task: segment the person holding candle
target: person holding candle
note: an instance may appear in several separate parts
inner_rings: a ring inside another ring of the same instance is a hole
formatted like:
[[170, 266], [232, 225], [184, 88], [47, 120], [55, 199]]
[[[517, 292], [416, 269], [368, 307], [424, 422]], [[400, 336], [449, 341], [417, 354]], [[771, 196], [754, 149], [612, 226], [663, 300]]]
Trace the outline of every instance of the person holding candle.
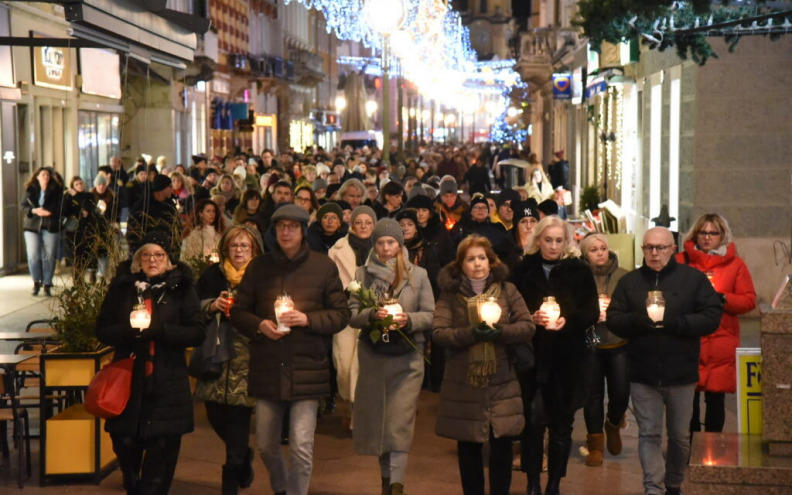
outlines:
[[[372, 208], [361, 204], [353, 210], [349, 232], [338, 240], [329, 250], [328, 255], [337, 265], [343, 287], [347, 289], [350, 283], [354, 280], [357, 267], [364, 265], [373, 246], [372, 234], [376, 223], [376, 214]], [[352, 428], [355, 392], [358, 376], [358, 340], [359, 328], [351, 325], [333, 337], [332, 350], [333, 363], [336, 373], [337, 393], [344, 416], [345, 426]], [[341, 209], [334, 201], [324, 204], [322, 218], [333, 215], [340, 219]]]
[[218, 245], [223, 234], [221, 226], [221, 218], [216, 204], [212, 201], [208, 199], [202, 199], [197, 202], [194, 211], [194, 228], [182, 242], [181, 254], [180, 254], [182, 260], [201, 259], [207, 260], [212, 252], [218, 249]]
[[[232, 328], [231, 338], [232, 357], [224, 365], [220, 377], [214, 380], [197, 380], [195, 398], [204, 401], [209, 421], [213, 429], [226, 445], [226, 460], [222, 472], [222, 494], [227, 495], [236, 494], [239, 488], [246, 488], [251, 485], [253, 476], [253, 452], [248, 446], [251, 416], [255, 402], [248, 394], [247, 389], [249, 369], [249, 339]], [[249, 262], [263, 252], [263, 243], [257, 230], [242, 226], [234, 226], [219, 241], [220, 262], [208, 267], [197, 281], [197, 289], [206, 320], [216, 319], [227, 322], [233, 301], [232, 294], [241, 281]]]
[[482, 449], [484, 443], [489, 443], [489, 482], [491, 495], [508, 495], [511, 481], [512, 439], [521, 433], [525, 424], [520, 387], [508, 350], [510, 345], [531, 342], [535, 328], [523, 298], [513, 284], [507, 282], [508, 270], [495, 254], [489, 241], [484, 237], [473, 235], [463, 240], [458, 248], [456, 261], [443, 268], [438, 281], [442, 292], [437, 304], [433, 322], [433, 339], [449, 351], [441, 392], [436, 429], [438, 435], [457, 440], [459, 468], [464, 495], [484, 495], [485, 489]]
[[[623, 449], [619, 430], [627, 427], [625, 413], [629, 404], [629, 378], [627, 372], [626, 341], [609, 330], [606, 323], [606, 311], [617, 283], [628, 272], [619, 266], [616, 254], [609, 249], [607, 236], [600, 233], [590, 233], [581, 241], [580, 246], [584, 260], [592, 270], [597, 287], [600, 312], [596, 327], [596, 334], [599, 339], [596, 351], [588, 354], [588, 372], [591, 382], [591, 389], [588, 401], [584, 409], [584, 416], [588, 434], [587, 439], [588, 454], [585, 463], [590, 466], [598, 466], [602, 464], [606, 439], [608, 452], [612, 455], [619, 455]], [[608, 408], [606, 417], [603, 405], [606, 381], [608, 396]]]
[[699, 361], [699, 378], [693, 404], [693, 413], [690, 426], [690, 431], [701, 431], [700, 408], [700, 392], [704, 392], [706, 408], [703, 429], [708, 432], [722, 432], [725, 420], [725, 394], [736, 392], [736, 349], [740, 343], [739, 315], [744, 314], [754, 309], [756, 304], [756, 295], [751, 276], [745, 263], [737, 254], [726, 219], [715, 213], [706, 213], [696, 220], [684, 240], [684, 251], [676, 256], [677, 262], [684, 263], [705, 273], [724, 304], [723, 314], [719, 327], [714, 333], [701, 338], [701, 349]]
[[[631, 398], [639, 432], [638, 452], [643, 470], [644, 491], [646, 495], [679, 495], [690, 453], [689, 423], [693, 410], [693, 397], [698, 379], [698, 364], [701, 337], [711, 334], [718, 328], [722, 313], [722, 304], [712, 285], [701, 271], [677, 262], [674, 256], [676, 249], [672, 233], [664, 227], [654, 227], [644, 234], [642, 247], [644, 262], [642, 267], [623, 276], [615, 288], [607, 313], [607, 326], [615, 334], [628, 340], [627, 351]], [[647, 294], [661, 291], [665, 305], [662, 321], [653, 321], [648, 314]], [[666, 419], [668, 444], [664, 457], [662, 445], [664, 415]]]
[[[275, 250], [252, 260], [247, 267], [238, 288], [231, 314], [232, 325], [250, 340], [250, 366], [248, 392], [256, 401], [256, 439], [261, 457], [268, 470], [272, 490], [277, 494], [307, 495], [313, 464], [313, 447], [319, 401], [330, 395], [330, 370], [329, 347], [330, 337], [344, 328], [349, 321], [349, 310], [336, 265], [327, 257], [308, 248], [305, 238], [309, 215], [302, 207], [286, 204], [277, 209], [271, 217], [276, 239]], [[278, 332], [275, 311], [276, 299], [284, 294], [291, 296], [295, 309], [280, 314], [277, 321], [291, 328], [289, 333]], [[288, 469], [281, 448], [281, 437], [284, 413], [289, 408], [289, 441], [290, 461]]]
[[[186, 264], [171, 259], [169, 231], [154, 228], [146, 234], [134, 249], [132, 258], [119, 264], [102, 305], [96, 324], [96, 338], [104, 344], [115, 347], [114, 361], [135, 356], [130, 397], [126, 407], [120, 415], [105, 422], [105, 430], [110, 434], [123, 479], [124, 487], [128, 495], [149, 494], [165, 495], [169, 491], [178, 458], [182, 435], [194, 429], [193, 404], [185, 357], [186, 348], [201, 345], [205, 336], [205, 328], [199, 300], [190, 269]], [[140, 303], [151, 316], [147, 326], [133, 327], [130, 317], [134, 307]]]
[[545, 495], [556, 495], [560, 493], [560, 481], [565, 476], [572, 443], [571, 436], [575, 412], [585, 404], [588, 396], [586, 329], [597, 322], [600, 313], [595, 282], [591, 271], [579, 258], [580, 252], [576, 246], [572, 226], [557, 216], [549, 216], [542, 219], [534, 228], [532, 241], [526, 255], [516, 267], [513, 280], [523, 296], [537, 326], [533, 340], [536, 362], [534, 369], [520, 374], [526, 421], [526, 426], [521, 438], [522, 456], [522, 468], [527, 474], [529, 495], [541, 494], [540, 476], [544, 446], [545, 429], [549, 430], [549, 441], [547, 449], [548, 477]]
[[[357, 297], [350, 298], [349, 305], [351, 311], [350, 326], [361, 328], [358, 358], [360, 371], [355, 392], [356, 401], [353, 437], [356, 452], [361, 455], [375, 455], [379, 457], [383, 495], [403, 495], [408, 455], [412, 444], [418, 400], [423, 381], [424, 369], [423, 351], [426, 340], [425, 332], [430, 331], [435, 307], [431, 285], [424, 269], [410, 263], [401, 227], [395, 220], [386, 218], [377, 222], [372, 234], [374, 248], [368, 256], [365, 265], [357, 268], [355, 278], [363, 288], [370, 289], [381, 299], [393, 299], [394, 310], [389, 311], [387, 307], [362, 307]], [[386, 319], [390, 314], [395, 326], [378, 334], [376, 343], [371, 336], [370, 322]]]

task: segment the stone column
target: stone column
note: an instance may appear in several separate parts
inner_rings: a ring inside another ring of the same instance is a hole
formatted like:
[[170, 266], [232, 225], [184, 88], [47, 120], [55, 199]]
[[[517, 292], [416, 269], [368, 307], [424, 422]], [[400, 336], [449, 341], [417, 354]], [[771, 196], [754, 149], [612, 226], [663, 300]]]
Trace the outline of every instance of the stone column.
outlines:
[[761, 312], [762, 384], [763, 404], [762, 411], [763, 421], [763, 440], [768, 446], [768, 453], [772, 456], [792, 456], [792, 387], [792, 309], [773, 309], [768, 305], [764, 304], [760, 306]]

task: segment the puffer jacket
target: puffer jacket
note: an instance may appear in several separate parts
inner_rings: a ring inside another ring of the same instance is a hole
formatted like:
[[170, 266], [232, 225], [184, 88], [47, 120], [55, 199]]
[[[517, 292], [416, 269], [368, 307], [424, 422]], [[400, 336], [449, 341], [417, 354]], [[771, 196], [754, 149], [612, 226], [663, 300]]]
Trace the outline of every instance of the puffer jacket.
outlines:
[[[336, 265], [326, 256], [309, 249], [304, 241], [301, 250], [290, 260], [279, 249], [256, 258], [250, 262], [240, 284], [231, 315], [232, 324], [244, 335], [250, 339], [250, 372], [248, 392], [252, 397], [276, 401], [291, 401], [305, 399], [317, 399], [330, 395], [330, 372], [329, 353], [330, 337], [344, 328], [349, 320], [349, 310]], [[295, 309], [307, 314], [309, 324], [304, 327], [293, 327], [288, 335], [276, 341], [258, 332], [258, 326], [264, 318], [275, 322], [274, 305], [276, 298], [285, 293], [292, 297]]]
[[[130, 326], [129, 318], [132, 307], [138, 303], [136, 281], [146, 281], [146, 274], [130, 272], [131, 261], [119, 263], [116, 275], [109, 288], [96, 323], [96, 335], [100, 342], [116, 347], [115, 361], [136, 355], [130, 399], [122, 415], [106, 420], [105, 430], [114, 434], [147, 438], [188, 433], [194, 429], [193, 402], [188, 378], [185, 354], [185, 348], [200, 345], [205, 336], [205, 328], [190, 268], [179, 262], [173, 269], [150, 281], [153, 285], [163, 281], [167, 283], [161, 295], [153, 300], [151, 326], [142, 332]], [[145, 376], [145, 367], [151, 342], [154, 342], [153, 373], [148, 380]]]
[[756, 305], [756, 295], [751, 276], [743, 260], [737, 256], [735, 245], [731, 242], [727, 247], [725, 255], [708, 254], [698, 250], [692, 240], [684, 243], [684, 252], [677, 255], [677, 261], [686, 264], [703, 272], [712, 272], [711, 282], [715, 290], [726, 298], [719, 327], [714, 333], [701, 338], [701, 347], [699, 359], [699, 372], [698, 391], [732, 393], [736, 392], [736, 361], [735, 352], [740, 343], [740, 334], [739, 315], [744, 314], [754, 309]]
[[495, 345], [496, 371], [485, 388], [477, 388], [470, 384], [467, 378], [470, 348], [476, 344], [465, 305], [461, 298], [460, 288], [463, 275], [456, 264], [452, 263], [443, 268], [438, 278], [441, 294], [437, 303], [433, 323], [433, 339], [449, 351], [443, 378], [436, 428], [436, 433], [441, 436], [461, 441], [484, 443], [489, 439], [490, 426], [496, 438], [519, 435], [524, 426], [523, 406], [520, 387], [507, 350], [509, 345], [530, 341], [535, 331], [535, 327], [522, 297], [513, 284], [505, 281], [507, 270], [503, 264], [492, 270], [492, 284], [502, 284], [502, 291], [498, 301], [502, 309], [500, 321], [503, 331]]

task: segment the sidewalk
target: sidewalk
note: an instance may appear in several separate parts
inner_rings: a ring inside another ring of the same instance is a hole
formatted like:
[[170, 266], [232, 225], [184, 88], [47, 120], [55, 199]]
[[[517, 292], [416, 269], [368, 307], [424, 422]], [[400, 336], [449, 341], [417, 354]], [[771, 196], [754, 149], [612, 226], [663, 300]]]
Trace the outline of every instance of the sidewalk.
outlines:
[[[333, 415], [320, 418], [316, 437], [313, 474], [310, 493], [317, 495], [372, 495], [380, 491], [379, 469], [376, 458], [358, 456], [354, 452], [350, 433], [343, 429], [341, 416]], [[438, 395], [425, 391], [421, 394], [414, 442], [408, 465], [406, 489], [410, 495], [434, 495], [461, 494], [455, 442], [437, 437], [434, 432]], [[637, 427], [632, 413], [628, 411], [629, 428], [623, 431], [624, 451], [617, 459], [606, 453], [604, 465], [596, 468], [586, 467], [578, 449], [585, 441], [586, 433], [581, 410], [577, 414], [573, 436], [574, 441], [567, 476], [562, 484], [563, 495], [638, 495], [642, 493], [642, 473], [637, 454]], [[224, 458], [223, 445], [208, 425], [203, 406], [200, 402], [196, 407], [196, 431], [183, 437], [180, 458], [171, 492], [175, 495], [214, 495], [220, 492], [220, 473]], [[29, 295], [32, 284], [28, 275], [15, 275], [0, 278], [0, 331], [22, 330], [29, 320], [50, 317], [52, 299]], [[31, 441], [33, 457], [33, 475], [24, 488], [26, 494], [123, 494], [120, 473], [116, 469], [99, 485], [68, 485], [38, 486], [39, 444], [36, 438]], [[0, 459], [0, 493], [7, 494], [16, 493], [16, 460], [13, 454], [10, 459]], [[257, 458], [255, 465], [256, 480], [251, 488], [240, 492], [245, 495], [271, 494], [264, 464]], [[743, 323], [743, 346], [758, 346], [759, 323], [757, 319], [745, 319]], [[734, 396], [727, 396], [726, 432], [736, 432], [736, 402]], [[525, 494], [526, 480], [524, 473], [513, 472], [511, 495]], [[56, 287], [63, 285], [63, 281], [57, 278]], [[256, 443], [251, 435], [251, 446]]]

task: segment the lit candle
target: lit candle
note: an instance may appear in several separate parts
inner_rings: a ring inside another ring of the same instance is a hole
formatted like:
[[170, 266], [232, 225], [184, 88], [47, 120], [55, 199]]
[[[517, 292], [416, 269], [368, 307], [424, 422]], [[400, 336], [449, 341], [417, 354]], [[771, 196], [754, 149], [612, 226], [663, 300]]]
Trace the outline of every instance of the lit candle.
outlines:
[[714, 289], [715, 287], [714, 276], [714, 272], [712, 271], [708, 271], [705, 273], [707, 278], [713, 287]]
[[396, 299], [389, 299], [384, 302], [383, 307], [387, 312], [390, 315], [395, 317], [397, 315], [403, 313], [403, 308]]
[[539, 310], [544, 312], [548, 319], [548, 321], [544, 328], [552, 330], [554, 329], [560, 316], [560, 307], [556, 301], [554, 297], [551, 296], [543, 298], [543, 303]]
[[214, 249], [210, 252], [209, 257], [209, 262], [212, 263], [219, 263], [220, 259], [219, 252], [216, 250], [218, 249]]
[[131, 311], [130, 316], [130, 324], [132, 328], [136, 328], [141, 331], [148, 328], [151, 322], [151, 316], [146, 308], [144, 304], [138, 304], [133, 307], [132, 313]]
[[494, 297], [490, 297], [485, 300], [479, 302], [478, 312], [480, 320], [484, 322], [492, 328], [500, 319], [502, 310], [496, 299]]
[[646, 301], [647, 313], [651, 320], [658, 323], [664, 320], [665, 301], [661, 291], [649, 291], [648, 296]]
[[456, 222], [450, 217], [448, 217], [445, 222], [445, 227], [448, 231], [452, 230]]
[[606, 294], [602, 293], [598, 295], [598, 296], [600, 311], [603, 312], [607, 311], [608, 308], [611, 301], [611, 298]]
[[290, 327], [280, 322], [280, 318], [283, 313], [290, 311], [294, 309], [294, 304], [290, 296], [286, 294], [277, 297], [274, 307], [275, 309], [275, 314], [278, 325], [276, 331], [284, 333], [288, 333], [291, 331]]
[[97, 205], [97, 207], [102, 215], [105, 213], [107, 206], [105, 201], [103, 200], [98, 200]]

